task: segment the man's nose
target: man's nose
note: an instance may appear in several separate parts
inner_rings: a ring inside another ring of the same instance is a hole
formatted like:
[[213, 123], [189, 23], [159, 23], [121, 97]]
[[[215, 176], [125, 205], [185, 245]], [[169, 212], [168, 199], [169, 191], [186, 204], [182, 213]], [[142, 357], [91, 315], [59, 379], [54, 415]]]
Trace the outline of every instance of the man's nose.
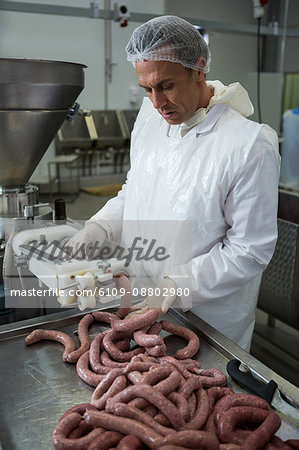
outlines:
[[158, 109], [166, 105], [167, 101], [167, 99], [164, 93], [160, 91], [153, 91], [151, 100], [155, 109]]

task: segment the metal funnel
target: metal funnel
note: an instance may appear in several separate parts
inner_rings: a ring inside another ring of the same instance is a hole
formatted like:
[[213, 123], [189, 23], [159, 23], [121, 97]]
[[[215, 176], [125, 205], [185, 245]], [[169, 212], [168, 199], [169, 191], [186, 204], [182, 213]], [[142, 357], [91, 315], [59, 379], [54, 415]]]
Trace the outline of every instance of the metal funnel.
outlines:
[[86, 66], [79, 64], [53, 61], [0, 58], [0, 156], [1, 160], [0, 173], [0, 187], [7, 187], [22, 186], [26, 184], [59, 128], [62, 124], [74, 102], [84, 87], [84, 70]]

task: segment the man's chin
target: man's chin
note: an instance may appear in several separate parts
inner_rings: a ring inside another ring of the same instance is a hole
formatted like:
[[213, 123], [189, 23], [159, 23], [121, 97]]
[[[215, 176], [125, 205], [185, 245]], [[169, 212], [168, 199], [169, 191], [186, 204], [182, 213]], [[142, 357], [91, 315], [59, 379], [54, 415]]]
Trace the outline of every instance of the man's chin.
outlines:
[[173, 117], [170, 117], [168, 118], [163, 115], [162, 116], [167, 123], [171, 125], [178, 125], [182, 123], [184, 121], [180, 118], [176, 116], [178, 115], [174, 114]]

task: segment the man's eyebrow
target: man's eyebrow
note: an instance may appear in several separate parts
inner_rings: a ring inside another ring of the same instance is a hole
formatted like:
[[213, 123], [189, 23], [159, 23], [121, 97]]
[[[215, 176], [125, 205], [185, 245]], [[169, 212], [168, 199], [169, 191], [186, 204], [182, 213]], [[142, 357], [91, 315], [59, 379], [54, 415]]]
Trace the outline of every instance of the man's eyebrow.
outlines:
[[[168, 78], [161, 80], [155, 85], [152, 87], [158, 87], [162, 85], [162, 84], [167, 82], [172, 81], [172, 78]], [[149, 87], [147, 86], [143, 86], [143, 85], [139, 83], [139, 85], [141, 88], [145, 88], [145, 89]]]

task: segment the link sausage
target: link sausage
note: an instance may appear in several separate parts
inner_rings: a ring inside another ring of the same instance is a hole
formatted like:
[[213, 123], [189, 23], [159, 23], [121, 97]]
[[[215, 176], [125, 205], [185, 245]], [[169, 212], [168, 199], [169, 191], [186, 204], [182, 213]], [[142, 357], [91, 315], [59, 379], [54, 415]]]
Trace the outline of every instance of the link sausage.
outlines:
[[90, 314], [86, 314], [80, 321], [78, 327], [78, 334], [80, 342], [80, 346], [79, 349], [75, 350], [68, 354], [67, 359], [68, 362], [73, 363], [77, 362], [80, 356], [88, 350], [89, 350], [91, 342], [88, 332], [89, 328], [92, 324], [94, 321], [94, 317]]
[[116, 431], [107, 431], [93, 440], [93, 442], [88, 446], [87, 450], [108, 450], [113, 446], [119, 443], [120, 441], [124, 436], [124, 435]]
[[141, 329], [150, 325], [155, 322], [158, 317], [159, 313], [159, 309], [151, 309], [138, 317], [134, 317], [129, 319], [123, 320], [116, 320], [111, 323], [112, 329], [118, 332], [123, 332], [134, 333], [134, 331]]
[[175, 357], [180, 360], [181, 359], [185, 359], [193, 357], [198, 351], [200, 347], [200, 342], [198, 336], [194, 332], [190, 330], [185, 327], [181, 326], [165, 320], [162, 320], [161, 322], [163, 330], [167, 331], [170, 333], [175, 334], [182, 337], [188, 341], [189, 341], [187, 346], [179, 350], [175, 353]]
[[77, 362], [76, 367], [77, 372], [80, 378], [86, 383], [92, 386], [97, 386], [104, 377], [104, 375], [100, 375], [93, 372], [89, 369], [89, 350], [82, 355], [81, 356]]
[[95, 427], [103, 427], [109, 430], [118, 431], [124, 434], [131, 434], [139, 438], [143, 442], [151, 449], [157, 448], [164, 442], [164, 438], [159, 434], [155, 431], [149, 427], [139, 422], [129, 419], [122, 417], [118, 417], [103, 411], [95, 412], [97, 411], [89, 411], [91, 412], [86, 412], [84, 417], [87, 423]]
[[73, 429], [77, 428], [81, 421], [81, 415], [77, 413], [71, 413], [66, 416], [60, 421], [59, 421], [54, 430], [52, 436], [52, 441], [53, 445], [56, 450], [81, 450], [86, 449], [93, 440], [104, 432], [103, 428], [98, 428], [92, 431], [88, 434], [78, 439], [70, 439], [67, 437]]
[[63, 344], [65, 348], [62, 356], [64, 361], [67, 362], [68, 354], [72, 352], [76, 349], [76, 345], [73, 339], [64, 332], [54, 330], [36, 329], [29, 334], [25, 339], [25, 343], [27, 346], [38, 342], [42, 340], [51, 340], [59, 342]]

